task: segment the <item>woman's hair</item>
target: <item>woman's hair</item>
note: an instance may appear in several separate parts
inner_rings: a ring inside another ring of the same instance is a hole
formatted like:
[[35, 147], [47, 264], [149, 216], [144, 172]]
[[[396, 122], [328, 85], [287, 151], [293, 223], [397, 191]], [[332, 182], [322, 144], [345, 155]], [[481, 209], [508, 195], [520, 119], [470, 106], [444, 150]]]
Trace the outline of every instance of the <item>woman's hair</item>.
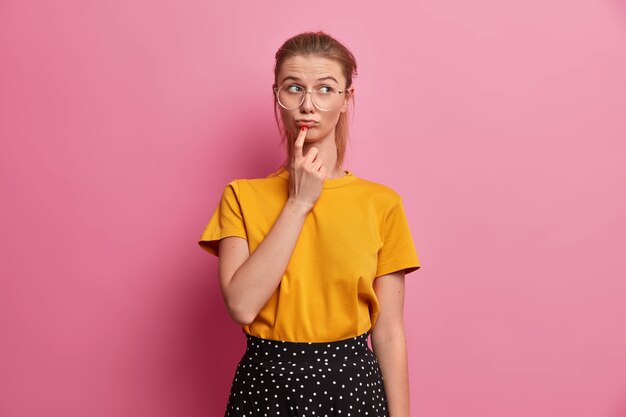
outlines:
[[[343, 74], [346, 80], [345, 93], [351, 100], [354, 107], [354, 96], [349, 96], [349, 89], [352, 84], [352, 78], [357, 76], [357, 65], [355, 57], [347, 48], [335, 39], [322, 31], [316, 32], [304, 32], [294, 36], [285, 41], [275, 54], [274, 76], [275, 80], [273, 87], [277, 85], [277, 78], [283, 63], [286, 59], [296, 56], [316, 56], [336, 61], [341, 66]], [[337, 161], [333, 171], [341, 167], [343, 163], [348, 137], [348, 109], [345, 113], [341, 113], [335, 128], [335, 139], [337, 150]], [[293, 140], [286, 140], [291, 136], [279, 120], [277, 99], [274, 93], [274, 111], [275, 119], [283, 141], [287, 142], [287, 158], [290, 158], [293, 152]]]

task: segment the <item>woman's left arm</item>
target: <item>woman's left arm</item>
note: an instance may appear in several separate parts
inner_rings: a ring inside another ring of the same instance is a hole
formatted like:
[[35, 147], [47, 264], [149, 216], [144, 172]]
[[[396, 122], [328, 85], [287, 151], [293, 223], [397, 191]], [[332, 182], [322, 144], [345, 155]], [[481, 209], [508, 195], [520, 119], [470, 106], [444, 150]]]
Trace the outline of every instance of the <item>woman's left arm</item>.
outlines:
[[380, 302], [380, 311], [374, 327], [371, 332], [373, 350], [378, 359], [383, 377], [384, 388], [388, 407], [389, 417], [410, 417], [408, 364], [406, 340], [403, 315], [404, 299], [404, 287], [405, 273], [403, 269], [389, 274], [378, 277], [374, 280], [374, 289]]

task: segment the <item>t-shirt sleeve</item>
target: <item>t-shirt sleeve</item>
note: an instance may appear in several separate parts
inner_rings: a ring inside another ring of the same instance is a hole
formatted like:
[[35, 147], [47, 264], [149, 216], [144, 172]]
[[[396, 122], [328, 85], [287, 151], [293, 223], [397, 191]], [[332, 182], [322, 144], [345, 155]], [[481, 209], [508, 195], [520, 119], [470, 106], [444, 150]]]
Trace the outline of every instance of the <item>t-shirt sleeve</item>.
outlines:
[[222, 193], [220, 201], [216, 209], [213, 213], [198, 242], [201, 247], [215, 256], [219, 256], [219, 241], [223, 238], [231, 236], [237, 236], [247, 240], [247, 233], [239, 200], [239, 191], [236, 179], [227, 184]]
[[420, 262], [417, 255], [408, 222], [405, 213], [401, 197], [393, 206], [388, 213], [384, 221], [382, 234], [383, 240], [383, 245], [378, 253], [378, 261], [376, 277], [405, 269], [405, 275], [420, 268]]

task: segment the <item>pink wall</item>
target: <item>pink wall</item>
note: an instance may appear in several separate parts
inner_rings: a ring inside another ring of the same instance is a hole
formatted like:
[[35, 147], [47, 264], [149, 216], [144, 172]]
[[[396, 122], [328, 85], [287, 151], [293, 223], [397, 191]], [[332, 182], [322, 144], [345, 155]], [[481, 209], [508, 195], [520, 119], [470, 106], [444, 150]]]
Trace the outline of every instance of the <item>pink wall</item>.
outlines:
[[432, 0], [365, 4], [361, 1], [253, 2], [66, 1], [58, 2], [4, 0], [0, 6], [0, 228], [0, 417], [120, 417], [221, 416], [235, 366], [244, 350], [245, 338], [227, 317], [217, 285], [217, 261], [195, 244], [229, 179], [265, 175], [282, 157], [271, 106], [273, 54], [285, 38], [304, 30], [324, 29], [346, 43], [358, 58], [359, 74], [355, 81], [357, 103], [346, 164], [356, 175], [389, 185], [402, 194], [423, 268], [407, 277], [407, 322], [413, 417], [622, 417], [626, 415], [626, 263], [625, 248], [626, 108], [626, 3], [622, 0], [525, 2]]

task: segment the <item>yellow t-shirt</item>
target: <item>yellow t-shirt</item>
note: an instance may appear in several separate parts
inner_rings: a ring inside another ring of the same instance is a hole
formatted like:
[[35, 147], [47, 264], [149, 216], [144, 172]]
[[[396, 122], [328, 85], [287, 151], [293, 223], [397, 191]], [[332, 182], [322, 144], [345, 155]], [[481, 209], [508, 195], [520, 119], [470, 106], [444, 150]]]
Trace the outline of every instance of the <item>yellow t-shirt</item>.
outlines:
[[[343, 177], [324, 180], [322, 191], [312, 210], [308, 214], [280, 284], [252, 323], [243, 326], [243, 331], [251, 335], [268, 339], [298, 342], [323, 342], [347, 339], [371, 330], [375, 324], [379, 310], [379, 303], [373, 287], [374, 278], [403, 269], [409, 274], [420, 267], [400, 195], [389, 187], [360, 178], [347, 169]], [[227, 184], [222, 193], [221, 200], [209, 221], [198, 243], [204, 249], [218, 257], [219, 240], [230, 235], [246, 238], [251, 255], [266, 236], [283, 209], [288, 197], [289, 171], [283, 167], [265, 178], [236, 179]]]

